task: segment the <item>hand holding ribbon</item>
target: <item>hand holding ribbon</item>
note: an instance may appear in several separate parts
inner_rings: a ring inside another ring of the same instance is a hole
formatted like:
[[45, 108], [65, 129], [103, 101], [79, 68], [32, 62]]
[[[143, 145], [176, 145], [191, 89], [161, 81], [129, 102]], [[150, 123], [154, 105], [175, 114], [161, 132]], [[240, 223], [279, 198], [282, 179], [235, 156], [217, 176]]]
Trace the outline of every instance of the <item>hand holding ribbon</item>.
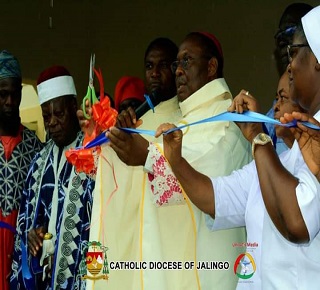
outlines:
[[[243, 90], [241, 90], [239, 94], [233, 99], [232, 103], [228, 109], [229, 112], [235, 112], [241, 114], [245, 113], [246, 112], [259, 112], [259, 105], [256, 99], [251, 95], [250, 95], [249, 91]], [[236, 122], [236, 123], [240, 129], [245, 138], [246, 138], [251, 144], [254, 138], [254, 137], [263, 132], [263, 128], [262, 123], [258, 122]]]
[[[305, 161], [312, 173], [320, 180], [320, 130], [319, 132], [320, 123], [316, 119], [305, 113], [297, 112], [293, 112], [290, 114], [286, 113], [283, 117], [280, 118], [281, 122], [287, 124], [293, 123], [297, 123], [297, 127], [291, 127], [292, 132], [299, 145], [301, 151]], [[308, 125], [312, 124], [313, 126]]]

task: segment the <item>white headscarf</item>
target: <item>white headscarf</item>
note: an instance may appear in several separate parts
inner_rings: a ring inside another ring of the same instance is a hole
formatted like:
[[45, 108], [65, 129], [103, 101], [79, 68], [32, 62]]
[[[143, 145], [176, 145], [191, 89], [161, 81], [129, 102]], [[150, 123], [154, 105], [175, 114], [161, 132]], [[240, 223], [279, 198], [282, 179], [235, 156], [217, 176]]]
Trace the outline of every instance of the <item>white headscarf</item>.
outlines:
[[318, 6], [314, 8], [309, 12], [301, 19], [304, 32], [311, 49], [314, 54], [319, 62], [320, 62], [320, 6]]

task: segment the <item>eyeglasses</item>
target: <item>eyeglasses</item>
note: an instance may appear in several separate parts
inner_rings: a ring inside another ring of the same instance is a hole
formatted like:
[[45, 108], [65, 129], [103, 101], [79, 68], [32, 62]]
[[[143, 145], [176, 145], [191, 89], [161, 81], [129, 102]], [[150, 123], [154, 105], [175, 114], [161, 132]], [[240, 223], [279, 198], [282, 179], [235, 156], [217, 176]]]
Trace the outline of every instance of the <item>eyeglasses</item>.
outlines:
[[280, 30], [275, 34], [274, 38], [279, 41], [281, 39], [291, 37], [293, 36], [297, 28], [297, 26], [291, 26], [289, 27], [284, 30]]
[[171, 65], [171, 69], [173, 74], [175, 74], [176, 70], [180, 65], [183, 70], [188, 70], [190, 66], [190, 61], [191, 61], [195, 58], [189, 57], [184, 57], [183, 59], [174, 61]]
[[[180, 65], [183, 70], [188, 70], [191, 66], [190, 62], [191, 62], [197, 59], [189, 56], [187, 56], [183, 58], [183, 59], [175, 61], [171, 64], [171, 69], [173, 74], [175, 74], [178, 67], [179, 67]], [[201, 59], [201, 58], [205, 59], [211, 59], [208, 57], [202, 56], [198, 58]]]
[[288, 59], [290, 63], [297, 52], [297, 48], [305, 47], [309, 47], [309, 45], [307, 44], [292, 44], [287, 46], [287, 49]]

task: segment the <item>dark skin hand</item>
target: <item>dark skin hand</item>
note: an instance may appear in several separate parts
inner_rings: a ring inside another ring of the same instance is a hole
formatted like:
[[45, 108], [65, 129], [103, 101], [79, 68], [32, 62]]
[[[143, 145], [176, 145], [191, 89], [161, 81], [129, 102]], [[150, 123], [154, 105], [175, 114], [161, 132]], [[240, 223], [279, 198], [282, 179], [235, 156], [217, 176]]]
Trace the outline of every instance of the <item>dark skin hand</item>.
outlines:
[[[241, 114], [245, 111], [248, 111], [259, 112], [259, 105], [256, 101], [250, 94], [246, 95], [247, 91], [243, 90], [242, 90], [233, 101], [231, 105], [228, 109], [229, 112], [237, 111], [236, 112]], [[263, 128], [261, 123], [251, 123], [239, 122], [237, 124], [240, 129], [247, 140], [248, 140], [251, 144], [254, 138], [254, 137], [263, 132]]]
[[144, 165], [148, 152], [147, 148], [149, 144], [147, 140], [137, 134], [129, 134], [117, 128], [136, 128], [142, 124], [142, 120], [136, 120], [136, 115], [134, 109], [130, 107], [126, 110], [124, 110], [118, 115], [117, 120], [116, 127], [111, 127], [108, 133], [106, 133], [106, 137], [110, 139], [109, 145], [116, 153], [121, 161], [130, 166], [135, 166]]
[[144, 165], [148, 153], [148, 149], [149, 144], [147, 140], [142, 137], [138, 134], [129, 134], [115, 127], [111, 127], [109, 132], [106, 133], [106, 137], [110, 139], [109, 145], [116, 153], [120, 159], [122, 161], [126, 164], [131, 166], [135, 166]]
[[136, 120], [136, 115], [134, 109], [131, 107], [127, 108], [129, 109], [123, 110], [118, 114], [117, 120], [116, 127], [131, 128], [135, 128], [139, 127], [142, 123], [142, 120]]
[[32, 229], [30, 230], [28, 234], [28, 245], [30, 253], [35, 257], [36, 257], [42, 247], [42, 243], [46, 230], [44, 227], [38, 227], [40, 228]]
[[[297, 127], [290, 128], [290, 129], [298, 143], [304, 159], [310, 170], [317, 178], [319, 182], [320, 179], [320, 131], [315, 130], [309, 128], [298, 122]], [[320, 123], [315, 119], [309, 115], [305, 113], [297, 112], [292, 112], [291, 114], [287, 113], [279, 119], [283, 123], [288, 123], [293, 121], [294, 119], [300, 121], [305, 121], [320, 126]]]
[[[30, 253], [35, 257], [39, 254], [39, 252], [42, 247], [43, 243], [42, 243], [45, 233], [47, 232], [45, 228], [44, 227], [40, 227], [36, 229], [31, 229], [28, 234], [28, 245]], [[53, 255], [44, 259], [43, 266], [47, 265], [49, 261], [48, 259], [51, 259], [51, 264], [53, 264], [54, 257]], [[51, 269], [48, 268], [50, 267], [46, 267], [46, 273], [51, 275]]]

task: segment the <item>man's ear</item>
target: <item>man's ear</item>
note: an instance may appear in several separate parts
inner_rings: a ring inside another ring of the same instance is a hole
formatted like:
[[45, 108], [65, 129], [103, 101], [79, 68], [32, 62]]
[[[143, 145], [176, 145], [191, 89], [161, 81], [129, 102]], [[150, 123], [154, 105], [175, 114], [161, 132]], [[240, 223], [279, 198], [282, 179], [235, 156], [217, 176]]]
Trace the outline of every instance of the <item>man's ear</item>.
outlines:
[[213, 57], [209, 60], [208, 65], [208, 77], [211, 78], [216, 78], [217, 76], [218, 65], [218, 61], [216, 57]]
[[318, 61], [315, 66], [315, 69], [318, 71], [320, 71], [320, 65]]

